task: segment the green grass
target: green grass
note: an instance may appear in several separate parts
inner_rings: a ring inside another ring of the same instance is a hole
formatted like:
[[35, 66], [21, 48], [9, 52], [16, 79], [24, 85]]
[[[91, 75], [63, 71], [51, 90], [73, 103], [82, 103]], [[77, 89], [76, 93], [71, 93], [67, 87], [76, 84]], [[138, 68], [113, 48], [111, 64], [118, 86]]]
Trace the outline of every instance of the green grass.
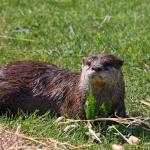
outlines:
[[[150, 109], [141, 105], [140, 100], [150, 99], [150, 4], [148, 0], [125, 0], [118, 1], [114, 0], [49, 0], [0, 0], [0, 64], [4, 64], [16, 60], [43, 60], [74, 71], [80, 71], [80, 61], [82, 57], [91, 54], [103, 53], [103, 52], [116, 54], [125, 61], [123, 70], [126, 83], [126, 100], [127, 113], [132, 116], [150, 116]], [[54, 123], [55, 118], [51, 118], [47, 116], [39, 117], [32, 115], [28, 119], [15, 118], [11, 119], [3, 116], [0, 117], [0, 122], [7, 124], [14, 128], [19, 122], [22, 126], [22, 132], [32, 136], [49, 137], [53, 137], [63, 141], [68, 141], [76, 145], [86, 143], [90, 140], [88, 138], [85, 134], [85, 129], [81, 127], [71, 134], [64, 134], [62, 129], [57, 127]], [[103, 144], [99, 145], [95, 144], [93, 149], [110, 149], [112, 143], [125, 143], [122, 139], [113, 132], [108, 132], [102, 131], [105, 132], [103, 140]], [[146, 132], [138, 131], [132, 133], [139, 136], [141, 140], [140, 149], [146, 149], [146, 143], [148, 143], [150, 139]], [[133, 131], [126, 131], [126, 134], [129, 134]], [[94, 130], [101, 131], [101, 128], [97, 128]]]

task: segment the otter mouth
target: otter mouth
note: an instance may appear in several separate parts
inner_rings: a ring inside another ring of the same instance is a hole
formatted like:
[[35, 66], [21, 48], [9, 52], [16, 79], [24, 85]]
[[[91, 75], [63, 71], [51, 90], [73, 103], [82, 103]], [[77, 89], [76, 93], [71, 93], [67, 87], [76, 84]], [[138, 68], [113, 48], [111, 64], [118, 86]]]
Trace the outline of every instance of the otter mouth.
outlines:
[[93, 82], [93, 81], [96, 82], [100, 82], [98, 83], [102, 82], [106, 82], [107, 78], [107, 73], [104, 71], [103, 70], [99, 71], [93, 71], [93, 69], [89, 75], [89, 79]]
[[93, 73], [89, 74], [89, 79], [93, 81], [95, 80], [96, 81], [100, 81], [104, 80], [104, 78], [100, 73], [96, 72], [91, 72]]

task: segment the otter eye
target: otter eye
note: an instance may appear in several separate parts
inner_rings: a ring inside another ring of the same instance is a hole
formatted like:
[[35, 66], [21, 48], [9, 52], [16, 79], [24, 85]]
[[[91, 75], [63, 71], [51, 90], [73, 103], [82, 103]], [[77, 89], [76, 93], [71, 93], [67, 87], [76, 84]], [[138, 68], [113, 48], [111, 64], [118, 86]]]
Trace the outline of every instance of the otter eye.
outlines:
[[104, 67], [110, 67], [114, 66], [113, 62], [105, 62], [104, 65]]

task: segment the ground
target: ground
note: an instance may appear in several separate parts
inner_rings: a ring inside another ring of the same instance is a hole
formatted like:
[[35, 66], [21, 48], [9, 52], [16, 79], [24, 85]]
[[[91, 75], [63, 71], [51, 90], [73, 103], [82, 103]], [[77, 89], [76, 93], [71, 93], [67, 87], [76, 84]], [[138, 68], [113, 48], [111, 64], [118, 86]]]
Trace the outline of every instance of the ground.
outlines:
[[[113, 53], [124, 60], [124, 65], [123, 69], [126, 85], [126, 96], [125, 101], [127, 109], [127, 113], [131, 116], [150, 116], [150, 109], [146, 106], [141, 105], [140, 100], [150, 100], [150, 17], [150, 4], [148, 0], [125, 0], [118, 1], [114, 0], [45, 0], [1, 0], [0, 9], [0, 64], [5, 64], [17, 60], [40, 60], [55, 64], [61, 67], [74, 71], [80, 71], [81, 65], [80, 61], [82, 57], [92, 54], [105, 53]], [[39, 117], [31, 116], [23, 120], [21, 116], [17, 118], [10, 118], [3, 116], [0, 117], [0, 122], [6, 124], [11, 127], [16, 128], [16, 124], [21, 124], [21, 128], [22, 132], [30, 136], [49, 137], [55, 138], [61, 141], [67, 141], [75, 145], [84, 144], [90, 142], [85, 132], [86, 129], [81, 125], [76, 131], [70, 134], [64, 134], [63, 129], [56, 126], [55, 122], [55, 117], [51, 118], [47, 116]], [[112, 132], [105, 132], [102, 145], [95, 144], [91, 149], [109, 149], [113, 143], [122, 144], [125, 142], [120, 137]], [[133, 134], [137, 135], [141, 140], [140, 149], [148, 149], [149, 136], [144, 132], [133, 131]], [[102, 130], [100, 126], [95, 129], [98, 130]], [[131, 134], [132, 132], [126, 131], [126, 134]]]

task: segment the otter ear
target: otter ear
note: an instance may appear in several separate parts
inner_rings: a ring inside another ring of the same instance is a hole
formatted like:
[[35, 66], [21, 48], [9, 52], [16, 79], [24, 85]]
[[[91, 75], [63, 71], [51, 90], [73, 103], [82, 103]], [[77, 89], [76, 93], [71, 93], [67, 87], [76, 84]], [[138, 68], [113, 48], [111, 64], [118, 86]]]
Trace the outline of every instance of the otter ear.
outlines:
[[124, 62], [123, 60], [119, 59], [117, 60], [118, 68], [121, 68]]
[[83, 57], [81, 61], [82, 64], [85, 64], [86, 57]]

